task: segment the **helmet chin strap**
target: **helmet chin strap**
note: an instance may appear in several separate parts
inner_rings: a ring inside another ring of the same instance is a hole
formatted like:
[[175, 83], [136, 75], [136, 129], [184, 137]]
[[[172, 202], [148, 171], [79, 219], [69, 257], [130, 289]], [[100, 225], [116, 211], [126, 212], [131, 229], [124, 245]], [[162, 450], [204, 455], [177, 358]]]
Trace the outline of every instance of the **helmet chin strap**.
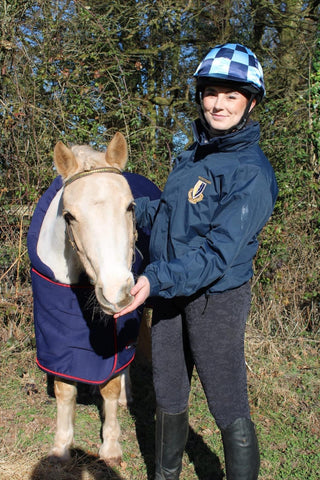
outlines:
[[252, 92], [249, 99], [243, 115], [238, 123], [226, 130], [214, 130], [209, 124], [205, 118], [203, 109], [202, 92], [200, 92], [199, 117], [202, 124], [209, 138], [216, 136], [221, 136], [237, 131], [241, 129], [245, 126], [247, 122], [252, 109], [251, 110], [252, 103], [256, 95]]
[[239, 130], [244, 127], [247, 122], [249, 117], [252, 110], [251, 108], [253, 101], [255, 97], [255, 94], [252, 93], [250, 96], [249, 100], [248, 98], [248, 103], [246, 107], [243, 115], [240, 121], [234, 128], [237, 130]]

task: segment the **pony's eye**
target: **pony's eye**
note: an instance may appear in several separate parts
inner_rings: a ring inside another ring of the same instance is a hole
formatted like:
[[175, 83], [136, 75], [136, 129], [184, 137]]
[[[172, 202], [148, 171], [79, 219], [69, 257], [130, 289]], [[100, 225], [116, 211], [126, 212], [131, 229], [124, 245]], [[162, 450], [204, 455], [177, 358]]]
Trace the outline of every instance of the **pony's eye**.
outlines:
[[70, 224], [74, 219], [75, 221], [75, 218], [70, 212], [66, 211], [64, 211], [63, 214], [64, 220], [65, 220], [67, 224]]
[[134, 201], [133, 201], [128, 205], [127, 210], [129, 212], [134, 212], [135, 205], [136, 205]]

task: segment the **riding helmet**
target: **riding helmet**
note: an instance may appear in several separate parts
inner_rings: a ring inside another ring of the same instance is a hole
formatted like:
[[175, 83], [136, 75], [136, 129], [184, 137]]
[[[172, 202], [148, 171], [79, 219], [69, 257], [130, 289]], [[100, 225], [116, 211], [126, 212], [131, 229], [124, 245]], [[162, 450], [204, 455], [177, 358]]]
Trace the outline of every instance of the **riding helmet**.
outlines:
[[212, 48], [199, 65], [194, 75], [197, 81], [197, 86], [196, 101], [200, 104], [200, 93], [207, 84], [229, 84], [243, 92], [247, 92], [250, 96], [253, 95], [257, 103], [260, 103], [265, 94], [265, 90], [262, 67], [254, 53], [247, 47], [240, 44], [228, 43]]

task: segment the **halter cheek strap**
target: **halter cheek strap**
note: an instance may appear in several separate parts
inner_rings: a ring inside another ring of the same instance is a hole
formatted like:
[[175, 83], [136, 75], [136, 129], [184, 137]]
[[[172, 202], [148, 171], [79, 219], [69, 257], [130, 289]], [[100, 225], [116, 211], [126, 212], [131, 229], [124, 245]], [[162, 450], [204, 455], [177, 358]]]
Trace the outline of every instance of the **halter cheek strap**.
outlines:
[[70, 223], [67, 218], [67, 217], [65, 213], [67, 212], [63, 212], [64, 220], [65, 218], [66, 230], [69, 242], [71, 244], [72, 248], [76, 253], [77, 251], [78, 253], [79, 249], [75, 240], [74, 236]]
[[[105, 166], [107, 167], [103, 167], [81, 172], [75, 174], [65, 181], [64, 188], [72, 183], [78, 179], [97, 173], [113, 173], [122, 175], [122, 171], [118, 168]], [[62, 212], [66, 222], [66, 229], [70, 244], [75, 252], [78, 252], [79, 250], [74, 237], [70, 223], [68, 220], [66, 214], [69, 212]], [[133, 254], [133, 262], [135, 255], [135, 243], [137, 240], [138, 233], [137, 232], [135, 214], [134, 208], [132, 209], [133, 231], [133, 242], [132, 246]], [[135, 204], [133, 201], [133, 207]]]
[[[107, 167], [98, 168], [85, 171], [77, 173], [72, 176], [64, 182], [64, 188], [72, 183], [77, 180], [90, 175], [97, 173], [113, 173], [122, 175], [121, 170], [115, 167], [111, 167], [105, 166]], [[66, 223], [66, 228], [69, 241], [74, 251], [79, 251], [79, 250], [75, 241], [71, 226], [66, 216], [67, 212], [64, 212], [63, 215], [65, 219]]]

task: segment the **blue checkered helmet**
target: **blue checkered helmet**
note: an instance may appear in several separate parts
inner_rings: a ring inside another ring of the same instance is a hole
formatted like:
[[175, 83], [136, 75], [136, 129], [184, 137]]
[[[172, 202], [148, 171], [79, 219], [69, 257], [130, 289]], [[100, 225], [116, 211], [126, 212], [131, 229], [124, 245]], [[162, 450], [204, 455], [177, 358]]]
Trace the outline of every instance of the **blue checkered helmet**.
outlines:
[[265, 95], [265, 90], [262, 67], [254, 53], [248, 48], [240, 44], [227, 43], [222, 45], [219, 45], [212, 49], [210, 51], [198, 67], [194, 75], [197, 80], [197, 92], [196, 99], [199, 104], [199, 91], [206, 85], [215, 83], [224, 84], [232, 84], [242, 90], [254, 95], [258, 104]]

